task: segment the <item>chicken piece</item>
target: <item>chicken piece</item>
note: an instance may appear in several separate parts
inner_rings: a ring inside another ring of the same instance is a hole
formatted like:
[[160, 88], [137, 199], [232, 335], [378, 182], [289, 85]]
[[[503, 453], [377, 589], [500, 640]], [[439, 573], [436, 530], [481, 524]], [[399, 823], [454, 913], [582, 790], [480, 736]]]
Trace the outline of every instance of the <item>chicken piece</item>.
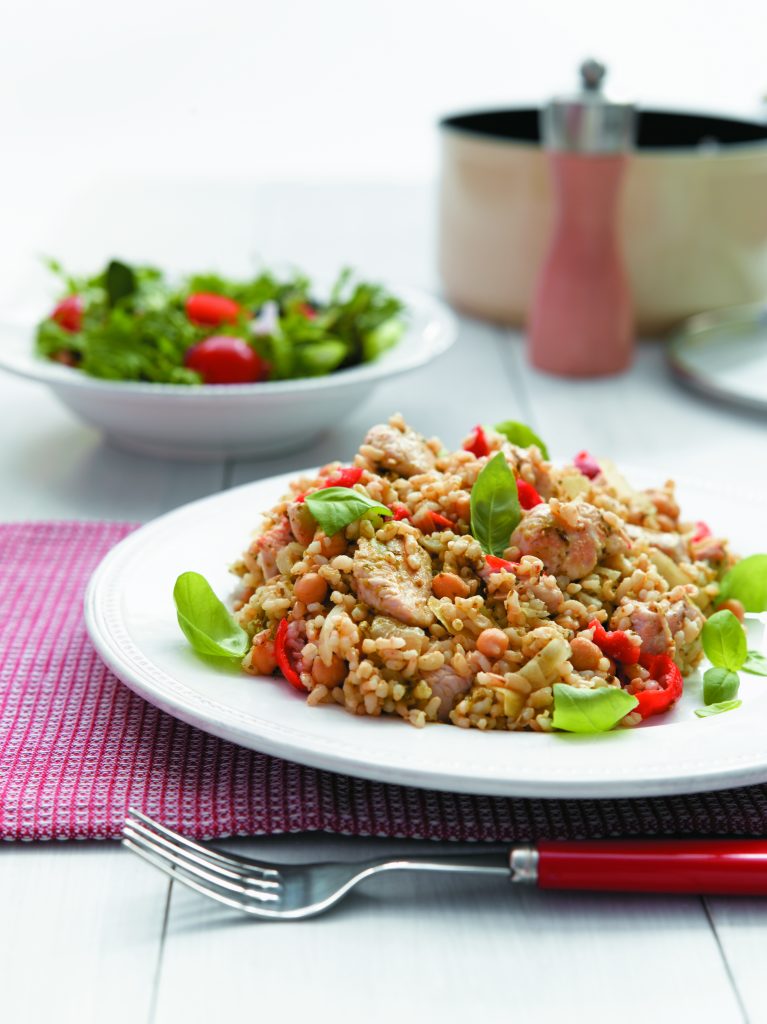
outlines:
[[378, 612], [411, 626], [428, 627], [435, 617], [426, 602], [431, 592], [431, 556], [411, 537], [396, 536], [384, 544], [376, 540], [360, 539], [353, 561], [353, 575], [355, 588], [359, 599]]
[[406, 626], [387, 615], [376, 615], [373, 620], [370, 627], [370, 637], [374, 639], [397, 637], [405, 640], [407, 648], [423, 653], [428, 643], [428, 638], [423, 630], [414, 626]]
[[601, 510], [589, 504], [573, 502], [537, 505], [526, 514], [512, 535], [510, 543], [520, 550], [521, 555], [532, 555], [540, 559], [548, 573], [576, 580], [589, 574], [595, 568], [603, 553], [614, 554], [627, 549], [628, 542], [626, 536], [607, 525]]
[[463, 696], [470, 688], [472, 684], [472, 677], [466, 678], [456, 673], [452, 667], [446, 664], [436, 669], [423, 672], [421, 677], [431, 687], [432, 695], [440, 698], [440, 703], [437, 713], [438, 719], [443, 722], [449, 721], [449, 714], [459, 698]]
[[669, 607], [661, 609], [657, 602], [644, 602], [632, 601], [617, 608], [611, 619], [611, 628], [616, 629], [631, 629], [640, 636], [642, 643], [641, 653], [651, 655], [670, 653], [674, 650], [674, 638], [685, 626], [687, 622], [693, 622], [696, 627], [695, 635], [687, 641], [687, 646], [699, 635], [705, 621], [703, 615], [686, 595], [673, 601], [675, 595], [673, 591], [670, 595], [672, 602]]
[[289, 505], [287, 511], [288, 518], [293, 535], [299, 543], [306, 547], [312, 542], [317, 526], [316, 522], [307, 505], [302, 502], [294, 502]]
[[673, 646], [673, 638], [665, 617], [659, 610], [656, 602], [646, 603], [633, 601], [616, 609], [610, 621], [611, 629], [633, 630], [641, 639], [641, 650], [643, 654], [656, 655], [668, 652]]
[[423, 437], [409, 429], [402, 430], [389, 424], [380, 424], [372, 427], [367, 434], [363, 443], [382, 452], [381, 458], [373, 459], [384, 471], [388, 470], [406, 478], [435, 469], [436, 456]]
[[288, 517], [284, 518], [265, 533], [256, 538], [251, 547], [251, 552], [257, 555], [257, 562], [265, 581], [279, 575], [276, 559], [282, 548], [292, 541], [292, 534]]

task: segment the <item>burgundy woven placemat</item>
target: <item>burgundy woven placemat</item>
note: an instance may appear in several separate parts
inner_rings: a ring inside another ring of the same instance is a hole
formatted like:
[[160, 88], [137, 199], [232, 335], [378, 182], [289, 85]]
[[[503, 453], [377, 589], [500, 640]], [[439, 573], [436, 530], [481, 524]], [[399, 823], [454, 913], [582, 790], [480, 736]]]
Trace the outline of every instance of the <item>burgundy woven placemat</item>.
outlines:
[[82, 616], [82, 595], [89, 576], [104, 554], [134, 527], [122, 523], [48, 522], [0, 525], [0, 837], [5, 839], [104, 838], [119, 836], [129, 806], [134, 806], [195, 837], [319, 830], [353, 834], [443, 839], [512, 840], [678, 834], [763, 835], [767, 820], [767, 787], [761, 786], [695, 796], [613, 801], [562, 801], [472, 797], [373, 783], [303, 767], [223, 742], [167, 716], [124, 687], [100, 661], [88, 639]]

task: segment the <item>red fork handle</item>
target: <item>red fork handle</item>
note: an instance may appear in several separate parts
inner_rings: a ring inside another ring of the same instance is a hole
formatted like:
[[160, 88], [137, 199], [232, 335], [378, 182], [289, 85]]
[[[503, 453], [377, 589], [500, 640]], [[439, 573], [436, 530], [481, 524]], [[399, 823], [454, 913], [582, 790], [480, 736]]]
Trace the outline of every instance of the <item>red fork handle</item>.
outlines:
[[633, 841], [565, 842], [542, 842], [537, 845], [537, 886], [544, 889], [558, 889], [742, 895], [767, 895], [767, 840], [638, 840]]

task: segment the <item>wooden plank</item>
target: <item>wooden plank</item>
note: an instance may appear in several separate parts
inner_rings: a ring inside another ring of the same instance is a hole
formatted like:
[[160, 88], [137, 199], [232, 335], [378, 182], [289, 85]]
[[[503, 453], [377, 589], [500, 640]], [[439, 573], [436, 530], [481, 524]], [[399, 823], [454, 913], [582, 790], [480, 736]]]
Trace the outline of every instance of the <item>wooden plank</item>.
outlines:
[[736, 897], [707, 897], [705, 903], [714, 929], [734, 985], [738, 991], [747, 1019], [754, 1022], [767, 1021], [767, 990], [762, 952], [767, 928], [767, 899]]
[[2, 981], [2, 1019], [7, 1022], [82, 1024], [108, 1021], [112, 1024], [136, 1024], [148, 1021], [158, 963], [169, 882], [113, 843], [84, 843], [4, 844], [0, 850], [0, 904], [3, 924], [0, 930], [0, 977]]
[[753, 468], [762, 464], [767, 440], [767, 418], [712, 404], [677, 386], [666, 369], [662, 341], [650, 341], [639, 344], [634, 369], [628, 374], [609, 378], [574, 380], [549, 376], [533, 369], [527, 364], [522, 333], [508, 332], [506, 369], [511, 381], [524, 388], [535, 424], [552, 451], [566, 456], [581, 448], [592, 448], [595, 454], [610, 457], [623, 464], [656, 465], [660, 480], [677, 475], [743, 488], [753, 478]]
[[[699, 900], [545, 893], [513, 887], [504, 882], [402, 873], [371, 880], [335, 911], [314, 920], [281, 924], [248, 921], [174, 884], [157, 1006], [156, 1024], [227, 1019], [249, 1007], [263, 1020], [307, 1020], [329, 1022], [363, 1019], [369, 1024], [399, 1020], [482, 1021], [587, 1020], [593, 1024], [672, 1019], [672, 1008], [693, 1004], [701, 1021], [739, 1021], [739, 1008]], [[362, 858], [388, 852], [423, 851], [424, 844], [323, 836], [289, 836], [229, 842], [229, 848], [250, 856], [283, 861]]]

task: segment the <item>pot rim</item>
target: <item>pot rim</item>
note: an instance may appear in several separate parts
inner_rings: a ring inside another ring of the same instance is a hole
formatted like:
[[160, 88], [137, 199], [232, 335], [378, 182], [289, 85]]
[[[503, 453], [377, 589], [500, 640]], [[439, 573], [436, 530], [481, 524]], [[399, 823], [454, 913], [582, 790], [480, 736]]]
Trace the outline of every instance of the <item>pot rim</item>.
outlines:
[[[642, 145], [636, 147], [635, 154], [641, 158], [659, 155], [678, 156], [698, 155], [709, 158], [721, 158], [729, 156], [746, 155], [767, 149], [767, 122], [703, 110], [686, 109], [648, 108], [639, 109], [639, 115], [661, 115], [665, 117], [694, 118], [703, 118], [763, 132], [764, 137], [734, 142], [716, 142], [708, 146], [700, 142], [696, 144], [662, 145]], [[542, 148], [539, 140], [504, 135], [454, 122], [477, 117], [504, 114], [535, 114], [541, 109], [534, 104], [515, 107], [499, 107], [476, 109], [445, 114], [436, 123], [441, 136], [466, 138], [500, 148], [512, 147], [537, 151]]]

